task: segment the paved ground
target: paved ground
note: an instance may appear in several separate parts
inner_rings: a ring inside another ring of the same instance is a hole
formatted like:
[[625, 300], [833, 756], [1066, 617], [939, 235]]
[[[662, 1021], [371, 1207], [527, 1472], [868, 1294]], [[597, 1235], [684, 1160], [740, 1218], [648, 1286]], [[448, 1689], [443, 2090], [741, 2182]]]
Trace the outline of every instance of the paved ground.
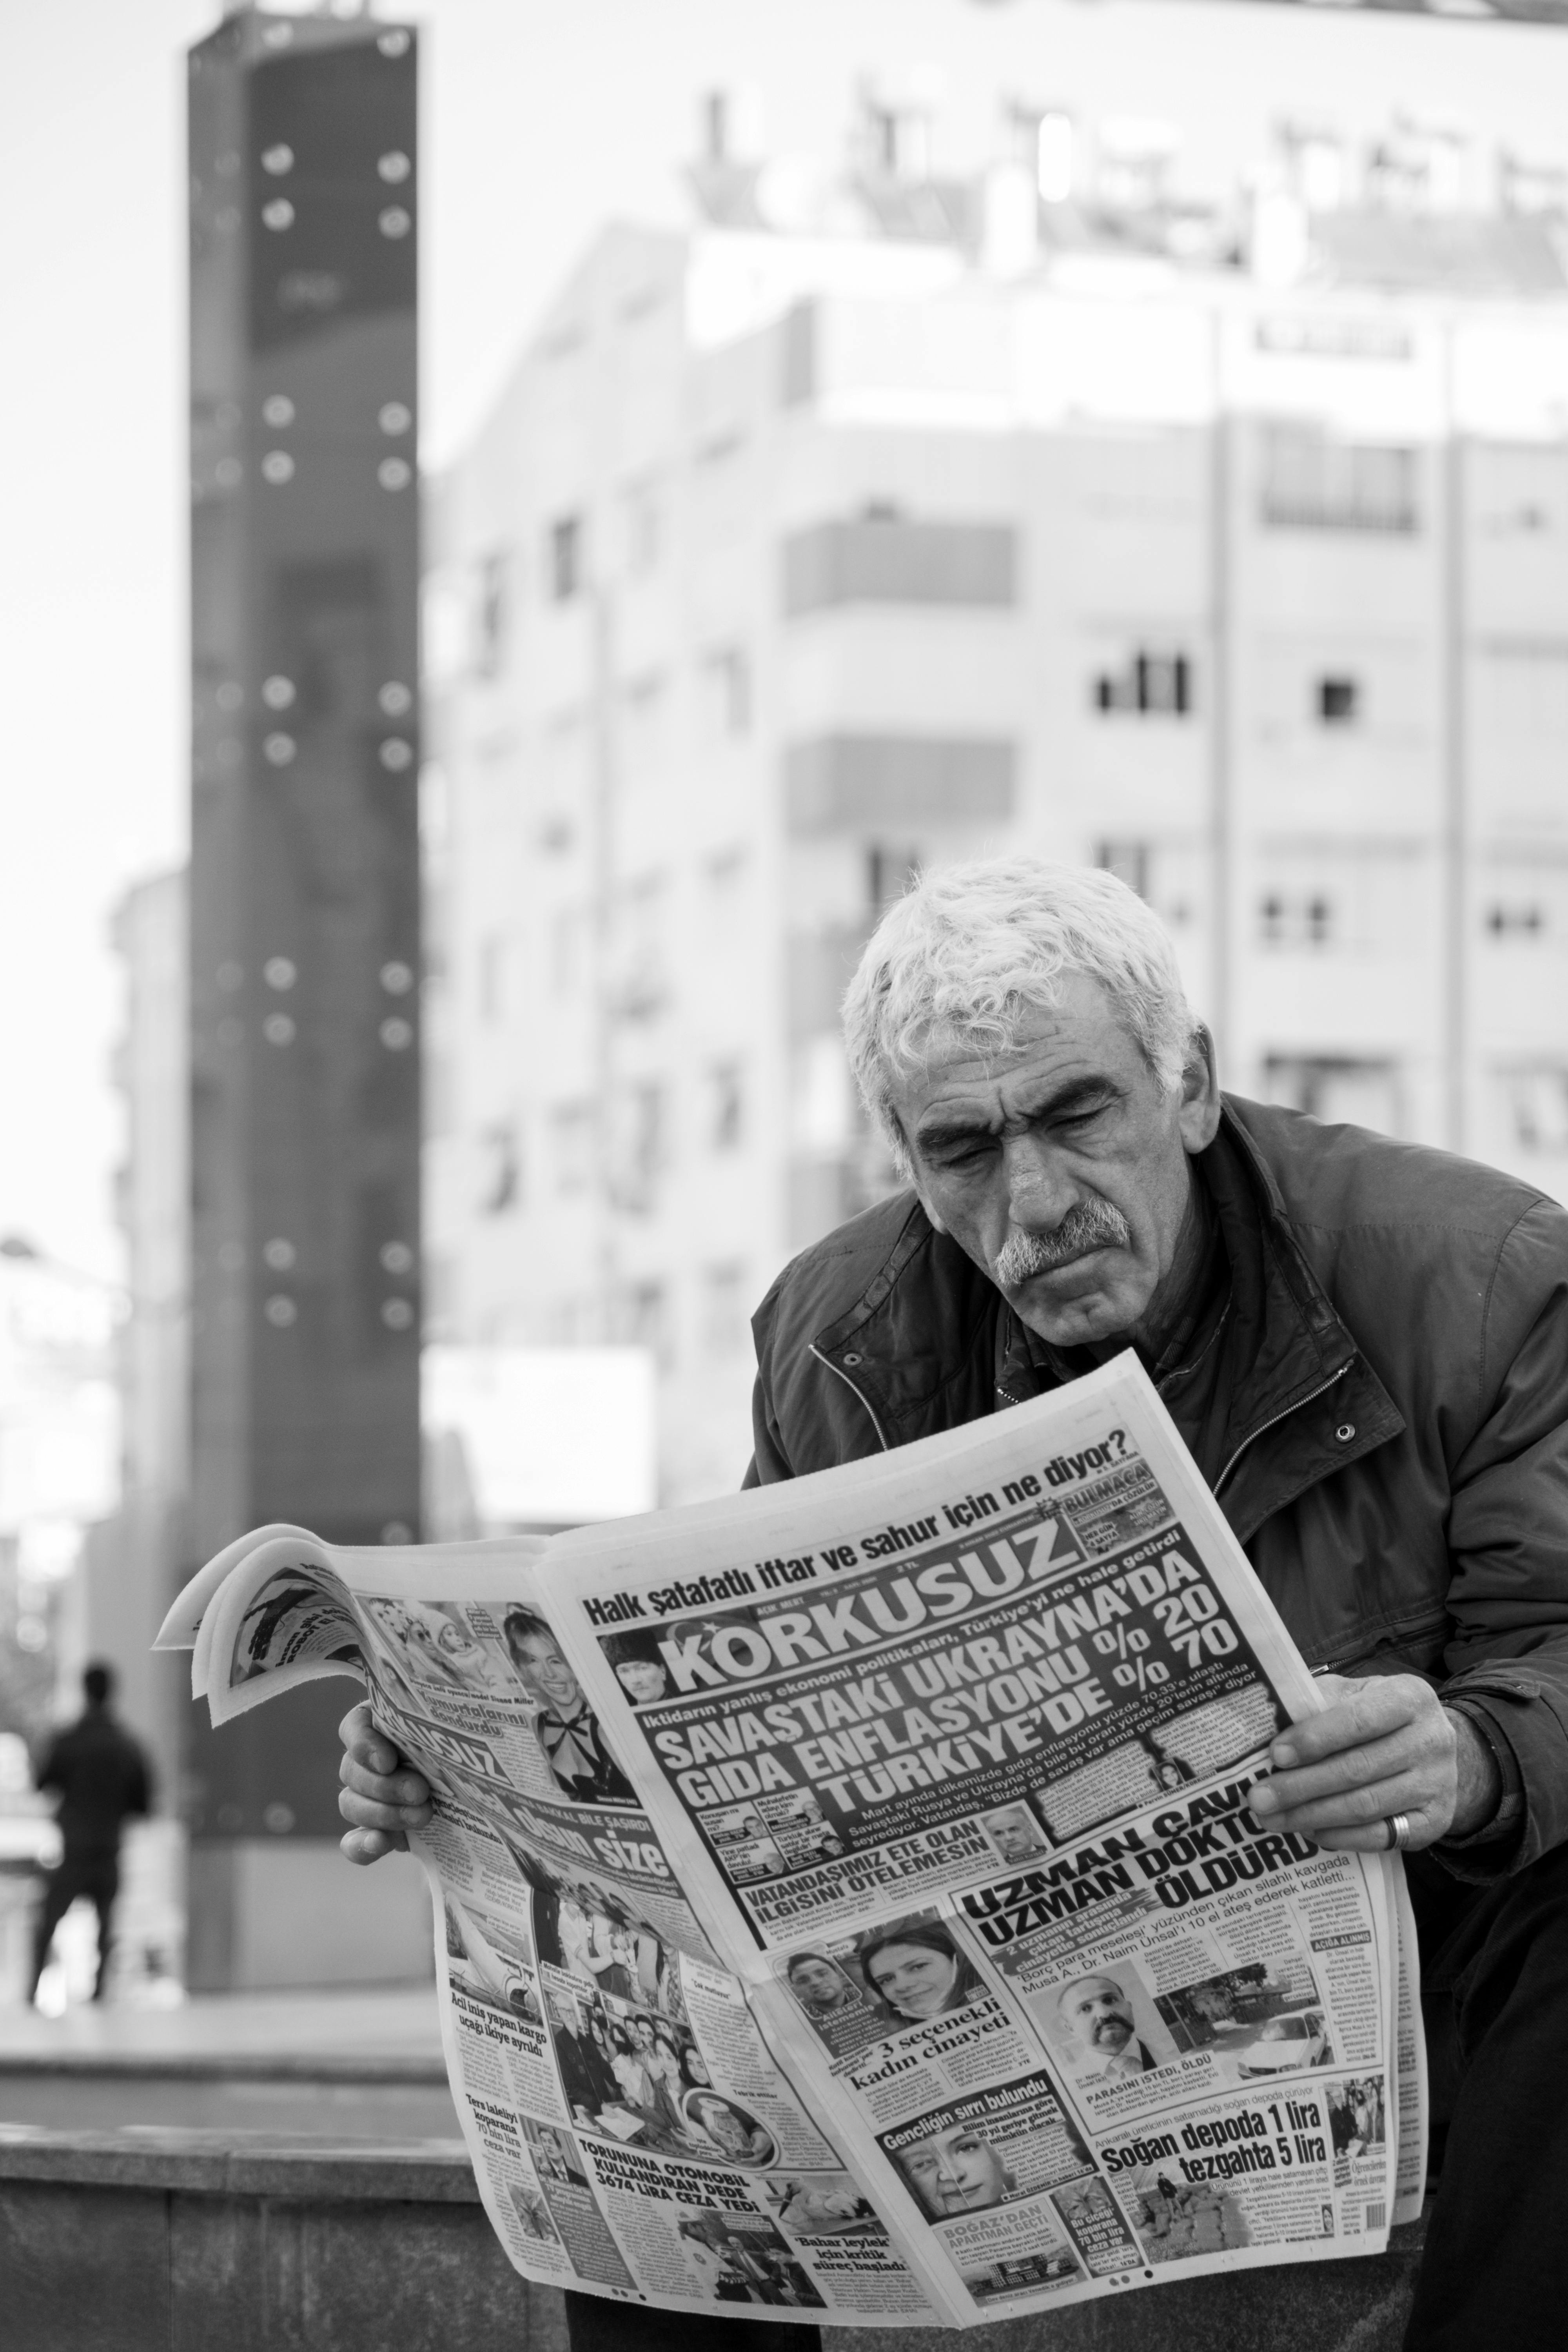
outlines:
[[435, 1988], [423, 1985], [404, 1990], [376, 1988], [323, 1992], [193, 1997], [174, 2009], [83, 2004], [53, 2020], [18, 2003], [0, 2005], [0, 2068], [20, 2061], [97, 2070], [163, 2063], [294, 2059], [301, 2072], [344, 2059], [374, 2065], [385, 2061], [389, 2072], [443, 2072]]
[[459, 2127], [446, 2080], [433, 1988], [197, 1998], [176, 2009], [80, 2005], [51, 2019], [16, 2003], [0, 2006], [0, 2124], [41, 2126], [71, 2131], [147, 2126], [291, 2134], [341, 2143], [458, 2137]]

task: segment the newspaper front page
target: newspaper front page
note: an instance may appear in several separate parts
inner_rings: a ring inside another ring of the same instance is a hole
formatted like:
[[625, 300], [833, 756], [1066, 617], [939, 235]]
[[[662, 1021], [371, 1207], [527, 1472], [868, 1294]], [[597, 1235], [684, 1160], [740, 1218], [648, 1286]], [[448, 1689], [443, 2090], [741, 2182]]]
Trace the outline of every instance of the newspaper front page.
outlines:
[[1131, 1355], [1047, 1398], [879, 1458], [718, 1502], [542, 1540], [352, 1551], [277, 1527], [229, 1548], [180, 1596], [162, 1640], [194, 1645], [193, 1679], [218, 1723], [298, 1679], [348, 1671], [367, 1682], [377, 1723], [433, 1783], [437, 1817], [415, 1843], [431, 1880], [448, 2071], [488, 2212], [516, 2266], [530, 2277], [670, 2308], [745, 2304], [833, 2325], [965, 2325], [1211, 2270], [1381, 2252], [1392, 2222], [1420, 2210], [1426, 2097], [1413, 1927], [1397, 1858], [1336, 1854], [1265, 1823], [1247, 1804], [1275, 1733], [1320, 1705], [1317, 1690]]

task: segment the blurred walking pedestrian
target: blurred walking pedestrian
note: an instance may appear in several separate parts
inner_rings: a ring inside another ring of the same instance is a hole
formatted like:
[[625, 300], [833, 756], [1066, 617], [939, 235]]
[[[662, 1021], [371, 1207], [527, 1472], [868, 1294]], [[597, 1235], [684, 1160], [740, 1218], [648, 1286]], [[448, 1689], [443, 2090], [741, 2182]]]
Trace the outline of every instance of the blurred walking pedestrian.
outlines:
[[29, 2001], [35, 1999], [57, 1927], [79, 1895], [89, 1898], [98, 1914], [99, 1941], [94, 2000], [105, 1995], [112, 1941], [112, 1912], [119, 1887], [119, 1851], [124, 1821], [149, 1813], [152, 1796], [151, 1771], [141, 1746], [110, 1712], [114, 1676], [109, 1665], [89, 1664], [82, 1677], [86, 1706], [80, 1719], [54, 1738], [36, 1780], [40, 1791], [58, 1791], [58, 1822], [63, 1838], [62, 1859], [48, 1876], [36, 1927]]

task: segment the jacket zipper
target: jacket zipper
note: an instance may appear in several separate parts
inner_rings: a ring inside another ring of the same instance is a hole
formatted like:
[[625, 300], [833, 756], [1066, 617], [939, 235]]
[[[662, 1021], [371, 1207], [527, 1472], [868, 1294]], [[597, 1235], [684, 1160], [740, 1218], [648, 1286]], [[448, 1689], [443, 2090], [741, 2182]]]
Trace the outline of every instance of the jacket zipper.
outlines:
[[864, 1408], [871, 1421], [880, 1446], [885, 1451], [889, 1450], [879, 1419], [867, 1398], [848, 1374], [820, 1351], [815, 1343], [810, 1343], [809, 1352], [845, 1383]]
[[1317, 1388], [1282, 1410], [1248, 1435], [1236, 1450], [1215, 1482], [1213, 1491], [1216, 1497], [1241, 1457], [1256, 1442], [1286, 1419], [1323, 1395], [1350, 1370], [1352, 1362], [1348, 1361]]

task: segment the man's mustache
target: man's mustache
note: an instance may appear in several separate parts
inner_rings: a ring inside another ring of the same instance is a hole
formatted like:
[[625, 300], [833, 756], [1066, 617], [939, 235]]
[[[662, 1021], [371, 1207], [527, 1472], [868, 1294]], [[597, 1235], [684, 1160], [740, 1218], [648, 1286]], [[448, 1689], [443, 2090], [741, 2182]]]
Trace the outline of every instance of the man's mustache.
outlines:
[[1111, 2012], [1097, 2021], [1092, 2030], [1093, 2038], [1097, 2041], [1104, 2035], [1113, 2032], [1123, 2034], [1130, 2034], [1131, 2031], [1131, 2021], [1115, 2012]]
[[1131, 1242], [1131, 1230], [1123, 1214], [1111, 1204], [1096, 1197], [1073, 1204], [1055, 1228], [1044, 1233], [1016, 1228], [1010, 1232], [993, 1267], [997, 1283], [1005, 1290], [1015, 1289], [1036, 1276], [1057, 1270], [1096, 1249], [1108, 1246], [1127, 1247]]

